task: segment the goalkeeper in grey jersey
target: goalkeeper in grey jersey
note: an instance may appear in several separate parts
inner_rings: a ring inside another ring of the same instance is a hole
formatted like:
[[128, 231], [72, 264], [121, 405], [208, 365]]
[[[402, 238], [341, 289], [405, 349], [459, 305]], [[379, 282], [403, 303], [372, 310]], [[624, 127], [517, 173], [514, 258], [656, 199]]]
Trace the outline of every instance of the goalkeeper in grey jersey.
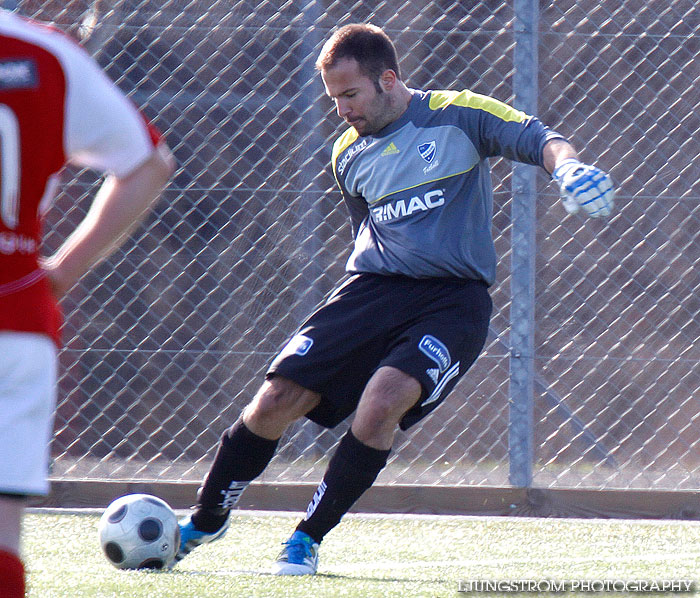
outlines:
[[196, 510], [180, 524], [182, 538], [178, 560], [198, 546], [221, 537], [227, 529], [229, 512], [248, 483], [262, 473], [274, 454], [280, 437], [290, 424], [303, 416], [329, 428], [352, 416], [352, 424], [335, 451], [304, 518], [296, 528], [272, 569], [281, 576], [316, 573], [319, 543], [374, 481], [387, 461], [397, 428], [408, 428], [437, 408], [484, 347], [492, 306], [487, 287], [495, 281], [496, 257], [491, 235], [492, 195], [488, 157], [501, 156], [545, 168], [559, 184], [569, 213], [582, 209], [594, 217], [609, 215], [614, 204], [611, 177], [597, 168], [580, 163], [570, 143], [536, 119], [496, 100], [467, 91], [419, 91], [410, 89], [402, 82], [394, 45], [380, 28], [358, 24], [342, 27], [326, 43], [317, 62], [327, 94], [335, 103], [338, 114], [350, 127], [333, 146], [332, 166], [353, 223], [354, 247], [346, 266], [350, 275], [300, 327], [272, 362], [262, 387], [236, 423], [223, 434], [213, 464], [199, 492]]

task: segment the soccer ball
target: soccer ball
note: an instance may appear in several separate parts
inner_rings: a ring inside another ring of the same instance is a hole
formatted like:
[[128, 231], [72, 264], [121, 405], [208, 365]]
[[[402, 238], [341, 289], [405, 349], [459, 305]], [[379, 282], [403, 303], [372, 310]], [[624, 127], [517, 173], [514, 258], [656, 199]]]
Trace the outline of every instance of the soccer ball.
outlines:
[[130, 494], [117, 499], [110, 504], [102, 515], [98, 527], [100, 543], [107, 560], [118, 569], [159, 569], [168, 568], [173, 562], [179, 548], [180, 540], [180, 533], [176, 515], [167, 503], [159, 498], [146, 494]]

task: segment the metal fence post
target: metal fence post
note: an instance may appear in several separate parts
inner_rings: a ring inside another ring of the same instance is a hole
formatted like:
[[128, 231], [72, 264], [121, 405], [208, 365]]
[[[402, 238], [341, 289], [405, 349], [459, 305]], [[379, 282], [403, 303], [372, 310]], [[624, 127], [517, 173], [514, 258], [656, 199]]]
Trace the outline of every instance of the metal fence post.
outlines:
[[[511, 306], [510, 317], [511, 333], [510, 376], [509, 453], [510, 466], [509, 481], [513, 486], [526, 487], [532, 485], [533, 445], [534, 349], [535, 260], [536, 194], [536, 173], [533, 167], [522, 164], [515, 164], [513, 173]], [[538, 30], [538, 3], [533, 0], [515, 0], [515, 14], [514, 86], [515, 106], [529, 114], [535, 114], [537, 110]]]

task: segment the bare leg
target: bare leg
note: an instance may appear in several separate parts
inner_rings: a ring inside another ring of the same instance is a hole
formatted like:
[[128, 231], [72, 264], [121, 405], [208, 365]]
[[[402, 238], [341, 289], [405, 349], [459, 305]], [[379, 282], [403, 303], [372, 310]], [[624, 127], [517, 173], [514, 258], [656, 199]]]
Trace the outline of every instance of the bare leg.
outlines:
[[275, 440], [279, 439], [289, 425], [313, 409], [320, 402], [320, 395], [303, 387], [288, 379], [279, 376], [275, 376], [265, 381], [253, 400], [244, 410], [242, 420], [246, 427], [253, 433], [266, 439]]

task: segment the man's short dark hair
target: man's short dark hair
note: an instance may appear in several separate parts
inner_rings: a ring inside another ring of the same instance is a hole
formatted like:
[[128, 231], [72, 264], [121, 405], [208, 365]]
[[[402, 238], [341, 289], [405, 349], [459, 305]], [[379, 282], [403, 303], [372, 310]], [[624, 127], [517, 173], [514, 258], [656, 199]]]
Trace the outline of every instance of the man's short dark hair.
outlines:
[[316, 63], [316, 68], [321, 71], [331, 68], [343, 59], [353, 59], [357, 61], [361, 73], [371, 79], [375, 86], [381, 91], [378, 81], [384, 71], [392, 69], [400, 80], [401, 77], [396, 50], [390, 38], [381, 28], [370, 24], [350, 24], [337, 29], [325, 43]]

